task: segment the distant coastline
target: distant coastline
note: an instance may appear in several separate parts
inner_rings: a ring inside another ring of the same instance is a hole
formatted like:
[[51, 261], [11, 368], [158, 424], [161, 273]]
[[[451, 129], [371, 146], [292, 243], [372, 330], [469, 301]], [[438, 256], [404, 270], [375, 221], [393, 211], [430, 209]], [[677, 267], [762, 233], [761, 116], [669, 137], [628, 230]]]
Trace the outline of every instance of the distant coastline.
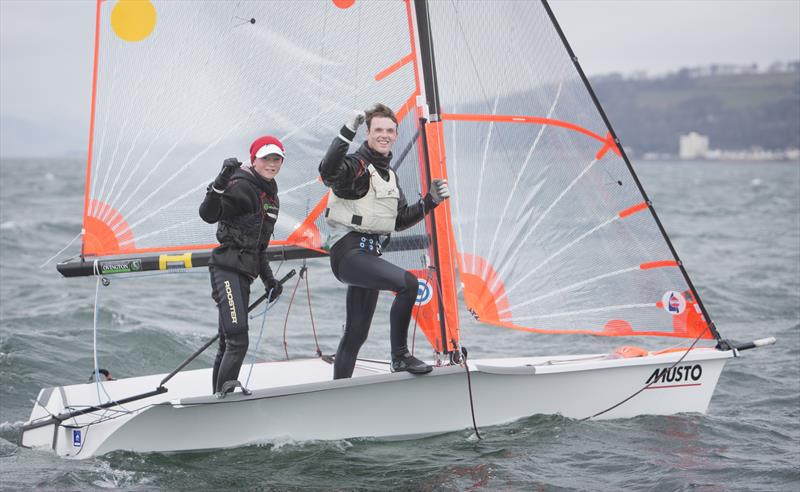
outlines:
[[[690, 159], [725, 160], [800, 160], [800, 61], [774, 63], [766, 67], [755, 65], [713, 65], [681, 69], [664, 75], [648, 76], [644, 71], [628, 75], [608, 74], [589, 78], [625, 150], [630, 156], [646, 160], [687, 158], [680, 139], [693, 133], [699, 138], [697, 152], [688, 154]], [[708, 139], [703, 148], [702, 138]]]
[[[720, 161], [775, 160], [800, 161], [800, 60], [788, 62], [775, 62], [767, 66], [714, 64], [706, 66], [686, 68], [660, 75], [649, 75], [642, 71], [629, 74], [615, 73], [591, 76], [590, 81], [615, 131], [628, 155], [635, 160], [659, 160], [700, 159]], [[85, 160], [88, 122], [75, 125], [67, 129], [39, 125], [24, 118], [0, 114], [0, 155], [3, 159], [18, 158], [49, 158]], [[682, 138], [693, 133], [709, 141], [687, 157], [680, 144]], [[41, 135], [48, 135], [46, 145], [41, 145]]]
[[650, 152], [639, 155], [626, 152], [630, 158], [636, 161], [684, 161], [688, 162], [697, 161], [720, 162], [765, 162], [769, 161], [786, 162], [793, 162], [800, 163], [800, 149], [789, 149], [786, 151], [769, 151], [763, 150], [741, 151], [736, 151], [716, 150], [715, 148], [714, 153], [703, 157], [683, 158], [675, 154]]

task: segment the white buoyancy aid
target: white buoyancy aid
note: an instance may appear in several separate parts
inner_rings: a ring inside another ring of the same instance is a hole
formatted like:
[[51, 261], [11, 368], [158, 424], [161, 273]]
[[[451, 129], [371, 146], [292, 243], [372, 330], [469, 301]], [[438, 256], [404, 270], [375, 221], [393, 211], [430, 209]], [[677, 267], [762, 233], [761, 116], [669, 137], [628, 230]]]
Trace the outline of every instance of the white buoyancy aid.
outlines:
[[389, 178], [388, 182], [381, 177], [372, 164], [368, 164], [367, 169], [370, 175], [370, 188], [364, 197], [354, 200], [339, 198], [332, 191], [329, 197], [325, 216], [328, 223], [347, 227], [356, 231], [377, 234], [386, 234], [394, 232], [400, 191], [397, 185], [397, 178], [393, 171], [389, 169]]

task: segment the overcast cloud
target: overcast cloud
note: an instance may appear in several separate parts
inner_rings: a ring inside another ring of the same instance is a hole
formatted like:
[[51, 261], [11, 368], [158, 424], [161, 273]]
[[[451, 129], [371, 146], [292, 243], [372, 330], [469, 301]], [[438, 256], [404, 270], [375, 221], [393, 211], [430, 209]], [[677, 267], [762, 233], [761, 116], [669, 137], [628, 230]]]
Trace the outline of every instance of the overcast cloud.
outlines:
[[[763, 67], [775, 61], [800, 60], [800, 0], [553, 0], [551, 6], [584, 69], [589, 76], [613, 72], [629, 73], [642, 70], [654, 75], [686, 66], [708, 65], [713, 63], [758, 64]], [[86, 150], [88, 130], [95, 2], [72, 0], [0, 0], [0, 156], [50, 156], [68, 154], [79, 155]]]

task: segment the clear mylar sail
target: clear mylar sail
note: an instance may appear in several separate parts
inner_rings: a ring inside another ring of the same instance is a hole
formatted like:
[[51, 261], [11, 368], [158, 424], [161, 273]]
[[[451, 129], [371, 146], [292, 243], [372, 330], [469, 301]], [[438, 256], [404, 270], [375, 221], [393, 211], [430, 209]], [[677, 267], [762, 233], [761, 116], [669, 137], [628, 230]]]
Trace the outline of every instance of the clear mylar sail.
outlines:
[[[424, 222], [393, 237], [387, 259], [417, 274], [421, 284], [416, 317], [437, 352], [454, 351], [458, 345], [458, 292], [470, 313], [483, 323], [537, 332], [715, 337], [715, 331], [546, 2], [433, 2], [344, 0], [245, 2], [151, 2], [98, 1], [96, 60], [84, 219], [82, 259], [202, 251], [215, 247], [214, 227], [201, 221], [196, 210], [206, 187], [226, 157], [244, 155], [252, 138], [269, 132], [285, 143], [288, 155], [278, 180], [282, 207], [272, 246], [297, 247], [311, 255], [324, 255], [326, 189], [317, 177], [316, 166], [349, 110], [381, 102], [396, 110], [400, 123], [393, 164], [409, 200], [425, 193], [431, 178], [448, 177], [453, 197]], [[166, 256], [159, 264], [164, 269], [177, 257]], [[189, 256], [178, 256], [179, 264], [190, 267]]]
[[[293, 257], [322, 255], [327, 229], [323, 216], [328, 191], [317, 176], [317, 165], [350, 110], [381, 102], [396, 110], [400, 123], [393, 164], [410, 202], [426, 192], [429, 178], [423, 153], [421, 82], [411, 1], [375, 2], [345, 0], [297, 2], [150, 2], [122, 0], [98, 2], [91, 134], [85, 200], [82, 260], [113, 257], [115, 261], [70, 265], [61, 271], [68, 275], [125, 272], [147, 269], [198, 266], [201, 253], [215, 247], [214, 227], [199, 219], [196, 207], [224, 158], [237, 155], [244, 162], [249, 142], [265, 132], [280, 137], [287, 149], [287, 158], [278, 180], [282, 207], [271, 246], [302, 248]], [[434, 257], [430, 220], [394, 236], [386, 254], [389, 260], [419, 274], [433, 306], [442, 306], [433, 296], [439, 270], [429, 269]], [[455, 284], [450, 270], [450, 315], [455, 326]], [[439, 324], [439, 313], [424, 311], [420, 324]], [[453, 348], [457, 335], [449, 336]]]
[[[276, 230], [276, 242], [320, 247], [319, 205], [327, 189], [316, 179], [316, 166], [347, 111], [381, 101], [399, 111], [416, 89], [411, 66], [403, 66], [376, 81], [376, 76], [409, 53], [406, 7], [402, 2], [387, 4], [363, 2], [348, 9], [337, 7], [348, 2], [144, 2], [123, 0], [98, 2], [97, 74], [85, 213], [84, 256], [99, 256], [157, 251], [209, 249], [214, 246], [214, 226], [203, 223], [197, 215], [198, 200], [225, 157], [237, 156], [244, 162], [249, 142], [265, 132], [279, 136], [288, 148], [287, 161], [280, 176], [281, 214]], [[381, 26], [373, 32], [358, 29], [360, 25]], [[407, 187], [420, 188], [415, 178]]]
[[[417, 275], [420, 283], [414, 317], [439, 357], [431, 374], [391, 373], [387, 362], [360, 360], [352, 379], [332, 380], [329, 356], [252, 364], [251, 393], [217, 399], [207, 393], [212, 368], [180, 371], [215, 340], [209, 341], [171, 373], [42, 389], [20, 439], [23, 446], [54, 449], [61, 457], [84, 458], [118, 450], [153, 452], [225, 448], [278, 439], [343, 439], [353, 437], [410, 437], [457, 431], [469, 426], [502, 424], [537, 414], [558, 414], [568, 418], [622, 418], [640, 415], [706, 411], [725, 361], [743, 350], [774, 343], [774, 337], [742, 344], [720, 339], [715, 347], [695, 347], [698, 339], [719, 337], [546, 1], [509, 0], [477, 1], [441, 0], [175, 1], [97, 0], [97, 24], [91, 124], [81, 258], [57, 265], [64, 276], [99, 275], [205, 266], [216, 232], [197, 215], [206, 187], [229, 156], [245, 161], [251, 140], [268, 133], [283, 140], [287, 156], [277, 180], [282, 203], [269, 256], [279, 260], [325, 256], [327, 229], [323, 216], [328, 191], [318, 178], [317, 165], [351, 111], [381, 102], [396, 110], [400, 125], [392, 162], [408, 200], [425, 194], [432, 179], [448, 178], [452, 195], [415, 227], [392, 236], [384, 257]], [[649, 335], [694, 338], [688, 348], [651, 352], [634, 349], [607, 354], [532, 355], [523, 347], [512, 357], [459, 361], [461, 316], [499, 327], [541, 333], [575, 333], [614, 336]]]
[[656, 335], [710, 338], [714, 336], [697, 297], [646, 196], [546, 2], [505, 2], [476, 2], [430, 2], [430, 12], [445, 152], [453, 197], [451, 207], [460, 278], [467, 307], [479, 321], [527, 331], [608, 335]]

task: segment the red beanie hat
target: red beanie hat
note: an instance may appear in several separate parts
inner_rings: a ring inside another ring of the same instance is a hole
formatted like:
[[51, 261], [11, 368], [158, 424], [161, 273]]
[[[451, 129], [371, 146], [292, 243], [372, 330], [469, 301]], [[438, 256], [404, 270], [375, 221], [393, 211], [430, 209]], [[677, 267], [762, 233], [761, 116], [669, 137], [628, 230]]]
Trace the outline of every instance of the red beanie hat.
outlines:
[[270, 154], [276, 154], [285, 159], [285, 152], [283, 144], [276, 138], [272, 136], [262, 136], [253, 141], [250, 147], [250, 155], [251, 163], [257, 158], [265, 157]]

